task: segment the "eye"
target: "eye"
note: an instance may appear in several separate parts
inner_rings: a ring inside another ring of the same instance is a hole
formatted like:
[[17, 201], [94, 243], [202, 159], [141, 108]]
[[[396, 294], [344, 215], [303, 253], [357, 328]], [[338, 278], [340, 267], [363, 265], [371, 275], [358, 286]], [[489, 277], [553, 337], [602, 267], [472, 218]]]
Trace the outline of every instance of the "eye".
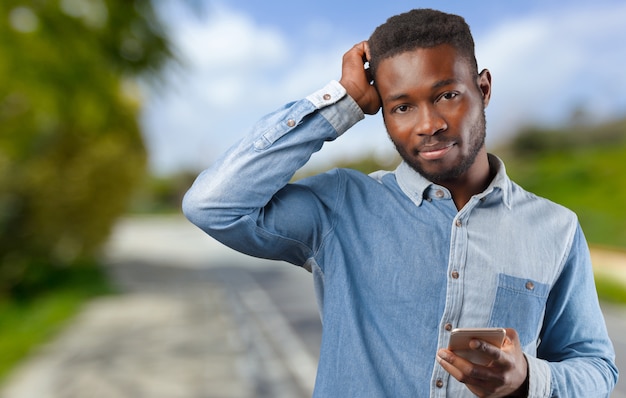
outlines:
[[451, 100], [457, 97], [460, 94], [457, 92], [445, 92], [440, 98], [444, 100]]
[[399, 105], [393, 108], [393, 113], [403, 114], [404, 113], [408, 112], [410, 109], [408, 105]]

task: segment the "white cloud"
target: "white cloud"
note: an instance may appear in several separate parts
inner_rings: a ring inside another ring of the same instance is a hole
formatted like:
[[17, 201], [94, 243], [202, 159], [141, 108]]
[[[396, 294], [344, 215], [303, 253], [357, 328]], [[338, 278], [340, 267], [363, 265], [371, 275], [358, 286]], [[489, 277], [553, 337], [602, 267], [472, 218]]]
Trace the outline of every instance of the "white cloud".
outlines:
[[343, 50], [353, 44], [342, 44], [340, 40], [332, 39], [335, 48], [324, 47], [323, 52], [298, 46], [274, 28], [256, 24], [251, 18], [220, 6], [212, 7], [206, 20], [181, 19], [180, 23], [172, 26], [173, 40], [181, 55], [184, 66], [171, 68], [166, 74], [167, 88], [148, 97], [142, 120], [153, 169], [158, 172], [167, 172], [181, 167], [194, 169], [207, 165], [246, 131], [257, 119], [286, 102], [300, 98], [331, 80], [339, 77]]
[[626, 48], [622, 39], [626, 34], [626, 26], [622, 23], [626, 12], [626, 5], [619, 7], [565, 10], [556, 15], [537, 15], [521, 20], [504, 22], [484, 36], [477, 38], [477, 56], [480, 67], [489, 67], [493, 76], [493, 94], [488, 116], [491, 141], [496, 141], [508, 136], [521, 125], [561, 123], [567, 120], [575, 108], [583, 107], [595, 120], [626, 113], [626, 76], [621, 72], [626, 61]]
[[279, 65], [285, 58], [287, 50], [287, 43], [281, 34], [276, 30], [269, 27], [259, 27], [246, 15], [234, 12], [221, 6], [214, 6], [205, 20], [187, 20], [173, 31], [173, 40], [180, 49], [182, 53], [194, 67], [208, 71], [226, 71], [232, 68], [238, 70]]

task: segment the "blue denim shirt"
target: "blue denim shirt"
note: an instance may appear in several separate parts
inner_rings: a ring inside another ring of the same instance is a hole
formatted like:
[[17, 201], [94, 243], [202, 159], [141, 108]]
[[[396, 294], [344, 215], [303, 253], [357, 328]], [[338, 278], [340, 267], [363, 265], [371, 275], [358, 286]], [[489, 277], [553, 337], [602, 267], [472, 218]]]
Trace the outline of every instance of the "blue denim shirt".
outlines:
[[517, 329], [529, 363], [530, 397], [608, 397], [617, 380], [613, 350], [598, 303], [587, 244], [573, 212], [525, 191], [508, 178], [501, 160], [490, 154], [490, 164], [498, 172], [489, 187], [458, 212], [448, 190], [425, 179], [403, 163], [394, 172], [378, 172], [368, 176], [352, 170], [338, 169], [291, 184], [291, 177], [325, 141], [334, 140], [364, 116], [359, 108], [337, 82], [333, 82], [319, 92], [284, 107], [260, 120], [249, 134], [200, 175], [183, 200], [185, 216], [209, 234], [234, 249], [254, 256], [282, 260], [307, 268], [313, 274], [323, 327], [323, 335], [314, 397], [468, 397], [473, 395], [438, 365], [435, 359], [437, 348], [446, 347], [452, 327], [504, 327]]

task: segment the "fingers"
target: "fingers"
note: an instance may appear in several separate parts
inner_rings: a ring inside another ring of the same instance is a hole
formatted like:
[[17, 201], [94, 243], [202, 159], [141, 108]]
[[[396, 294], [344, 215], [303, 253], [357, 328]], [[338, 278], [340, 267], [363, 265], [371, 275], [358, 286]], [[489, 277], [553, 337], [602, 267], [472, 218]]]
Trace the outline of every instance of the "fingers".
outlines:
[[342, 72], [344, 76], [359, 80], [363, 76], [364, 78], [364, 64], [369, 61], [369, 47], [366, 41], [355, 44], [349, 51], [344, 54]]
[[373, 77], [371, 73], [371, 69], [369, 67], [369, 62], [371, 58], [370, 53], [369, 45], [367, 41], [362, 42], [358, 43], [353, 47], [354, 54], [354, 58], [359, 57], [360, 61], [359, 66], [363, 67], [368, 84], [373, 84]]
[[367, 61], [369, 61], [370, 57], [370, 54], [369, 45], [367, 41], [363, 41], [354, 45], [350, 51], [348, 53], [352, 52], [353, 51], [357, 54], [360, 59]]
[[469, 345], [471, 349], [481, 354], [481, 356], [488, 357], [493, 361], [497, 361], [501, 360], [503, 353], [501, 349], [484, 341], [476, 339], [471, 340]]
[[465, 384], [472, 393], [479, 397], [491, 397], [501, 389], [504, 384], [503, 378], [503, 374], [499, 372], [495, 368], [477, 365], [447, 350], [440, 350], [437, 355], [437, 361], [448, 373], [461, 383]]
[[368, 63], [371, 58], [371, 56], [369, 44], [367, 41], [365, 41], [361, 43], [363, 44], [363, 45], [366, 58], [367, 62], [368, 60]]
[[371, 58], [369, 43], [366, 41], [362, 41], [362, 42], [355, 44], [354, 48], [353, 49], [359, 56], [363, 62], [364, 63], [369, 62]]
[[380, 100], [375, 87], [371, 85], [372, 80], [365, 68], [365, 64], [369, 59], [370, 53], [368, 43], [364, 41], [353, 46], [349, 51], [344, 54], [340, 84], [346, 89], [348, 93], [358, 104], [365, 114], [374, 114], [380, 109]]
[[484, 341], [473, 339], [470, 343], [471, 351], [480, 353], [482, 357], [491, 358], [490, 362], [483, 366], [472, 362], [446, 349], [440, 349], [437, 354], [437, 361], [447, 372], [460, 382], [464, 383], [474, 394], [480, 397], [495, 397], [506, 396], [513, 392], [521, 391], [526, 382], [528, 374], [527, 362], [522, 350], [518, 335], [514, 329], [506, 329], [506, 338], [501, 349]]
[[474, 384], [492, 379], [495, 377], [495, 373], [489, 367], [477, 365], [455, 354], [451, 351], [444, 349], [440, 349], [437, 355], [437, 360], [442, 367], [455, 378], [461, 382], [468, 384]]

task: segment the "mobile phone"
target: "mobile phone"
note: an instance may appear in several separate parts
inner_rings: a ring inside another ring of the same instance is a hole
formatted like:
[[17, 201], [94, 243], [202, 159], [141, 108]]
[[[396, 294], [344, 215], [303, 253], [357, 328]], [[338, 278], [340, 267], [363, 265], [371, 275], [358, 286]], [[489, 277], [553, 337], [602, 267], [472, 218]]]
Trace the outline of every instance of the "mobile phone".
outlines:
[[484, 341], [499, 348], [501, 348], [505, 338], [506, 332], [504, 328], [456, 328], [451, 331], [450, 339], [448, 349], [452, 351], [457, 355], [464, 358], [473, 363], [480, 365], [487, 365], [492, 359], [480, 351], [472, 350], [469, 346], [470, 340], [475, 339]]

